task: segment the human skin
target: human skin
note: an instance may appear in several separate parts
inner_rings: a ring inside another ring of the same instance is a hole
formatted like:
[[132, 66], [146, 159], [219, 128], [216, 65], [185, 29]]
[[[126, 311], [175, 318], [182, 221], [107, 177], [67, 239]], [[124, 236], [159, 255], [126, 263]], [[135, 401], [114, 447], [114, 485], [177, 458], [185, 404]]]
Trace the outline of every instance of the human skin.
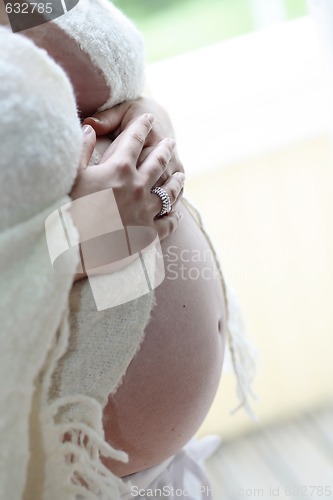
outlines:
[[[107, 440], [114, 446], [127, 452], [129, 456], [128, 465], [111, 460], [105, 461], [109, 468], [119, 476], [124, 476], [153, 466], [176, 453], [196, 432], [211, 406], [219, 381], [223, 360], [226, 331], [226, 314], [224, 294], [213, 257], [206, 239], [181, 200], [176, 206], [184, 215], [181, 226], [160, 243], [165, 259], [166, 279], [156, 290], [156, 306], [153, 310], [140, 350], [131, 362], [121, 385], [115, 394], [110, 396], [104, 411], [104, 428]], [[128, 123], [137, 112], [142, 112], [141, 105], [135, 103]]]
[[184, 214], [181, 226], [160, 243], [165, 257], [166, 279], [156, 290], [156, 306], [153, 310], [140, 350], [131, 362], [121, 385], [114, 395], [110, 395], [104, 411], [104, 428], [107, 441], [115, 447], [129, 453], [129, 463], [125, 464], [111, 460], [105, 460], [106, 465], [119, 476], [128, 475], [159, 463], [177, 452], [195, 433], [209, 410], [219, 382], [224, 353], [226, 312], [223, 291], [214, 260], [208, 243], [184, 204], [180, 200], [176, 207]]
[[[107, 440], [117, 448], [129, 452], [129, 464], [111, 461], [107, 462], [110, 468], [121, 477], [157, 464], [174, 454], [195, 434], [209, 410], [219, 383], [224, 353], [226, 313], [222, 288], [219, 279], [213, 277], [216, 272], [215, 263], [208, 258], [204, 261], [204, 255], [208, 255], [209, 248], [203, 235], [187, 210], [182, 207], [184, 215], [180, 228], [161, 243], [163, 254], [170, 254], [165, 258], [166, 278], [156, 290], [156, 306], [153, 310], [140, 350], [130, 363], [123, 381], [115, 395], [111, 395], [104, 411], [104, 427]], [[194, 250], [200, 254], [202, 261], [194, 263]], [[176, 253], [178, 262], [173, 262]]]
[[[183, 215], [175, 210], [166, 217], [154, 217], [160, 212], [161, 202], [158, 196], [152, 196], [150, 190], [159, 180], [166, 170], [175, 146], [175, 140], [167, 137], [158, 143], [138, 166], [138, 161], [142, 153], [143, 144], [151, 131], [154, 118], [152, 114], [143, 114], [134, 120], [112, 143], [112, 155], [107, 148], [103, 155], [104, 160], [99, 162], [97, 166], [89, 166], [92, 154], [96, 148], [96, 135], [91, 125], [84, 125], [81, 157], [77, 177], [71, 192], [73, 202], [83, 197], [83, 203], [71, 203], [71, 216], [82, 240], [87, 238], [93, 227], [95, 234], [104, 234], [103, 238], [90, 239], [88, 260], [84, 260], [84, 270], [79, 263], [75, 281], [85, 278], [88, 264], [90, 276], [98, 274], [105, 264], [110, 262], [110, 253], [114, 256], [115, 261], [112, 265], [113, 272], [118, 271], [137, 259], [136, 252], [129, 258], [128, 248], [123, 246], [123, 232], [114, 231], [105, 236], [105, 220], [114, 220], [115, 227], [124, 226], [140, 226], [140, 246], [145, 249], [158, 236], [161, 241], [178, 227]], [[171, 204], [175, 206], [183, 190], [185, 175], [180, 172], [174, 172], [163, 184], [163, 188], [169, 195]], [[105, 141], [98, 146], [105, 146]], [[99, 192], [98, 196], [90, 196]]]
[[[156, 302], [140, 350], [130, 363], [122, 383], [115, 394], [110, 396], [104, 411], [104, 428], [107, 441], [130, 454], [128, 464], [111, 461], [106, 462], [109, 468], [119, 476], [124, 476], [150, 467], [173, 455], [194, 435], [207, 413], [217, 390], [222, 367], [226, 334], [226, 314], [224, 294], [213, 259], [205, 257], [209, 254], [210, 248], [204, 235], [181, 200], [176, 206], [184, 215], [181, 227], [162, 242], [163, 253], [170, 256], [165, 258], [167, 277], [156, 291]], [[105, 102], [108, 92], [104, 78], [98, 70], [94, 68], [88, 55], [82, 52], [62, 33], [60, 38], [57, 26], [53, 35], [49, 22], [36, 33], [27, 33], [38, 45], [44, 47], [63, 67], [73, 82], [82, 118], [94, 112]], [[194, 259], [194, 251], [201, 257]], [[78, 77], [85, 73], [85, 79]]]
[[[121, 219], [122, 226], [146, 226], [154, 229], [154, 233], [163, 239], [176, 229], [181, 218], [182, 214], [174, 211], [166, 217], [155, 217], [161, 209], [161, 201], [157, 195], [152, 196], [150, 190], [156, 184], [167, 169], [175, 147], [175, 140], [171, 138], [163, 138], [139, 164], [139, 159], [142, 155], [143, 146], [152, 129], [154, 121], [153, 115], [147, 113], [139, 116], [107, 147], [109, 141], [105, 139], [99, 140], [98, 149], [99, 153], [102, 145], [108, 149], [104, 150], [103, 158], [98, 162], [98, 166], [89, 166], [92, 154], [97, 146], [95, 130], [89, 125], [83, 125], [83, 143], [81, 159], [76, 179], [70, 195], [73, 200], [91, 195], [98, 192], [111, 189], [116, 203], [110, 205], [110, 198], [92, 197], [89, 204], [84, 203], [84, 214], [82, 208], [76, 209], [77, 204], [72, 204], [72, 215], [80, 233], [86, 234], [90, 231], [86, 224], [93, 224], [96, 234], [101, 213], [107, 213], [109, 218]], [[176, 172], [163, 181], [163, 188], [169, 196], [171, 204], [175, 204], [181, 195], [185, 179], [185, 175], [181, 172]], [[106, 206], [99, 200], [103, 199]], [[103, 234], [103, 227], [99, 230]]]
[[[195, 433], [208, 411], [214, 397], [220, 376], [224, 352], [226, 312], [223, 292], [214, 260], [206, 240], [184, 204], [180, 201], [176, 206], [184, 215], [181, 226], [161, 244], [165, 260], [166, 278], [156, 291], [156, 306], [153, 310], [143, 344], [129, 366], [123, 381], [115, 395], [110, 395], [104, 414], [104, 427], [107, 440], [116, 448], [125, 450], [129, 455], [129, 463], [125, 464], [111, 460], [105, 461], [109, 468], [121, 477], [159, 463], [177, 452]], [[129, 126], [136, 114], [142, 111], [142, 106], [149, 107], [151, 101], [140, 100], [120, 107], [131, 110], [124, 127]], [[112, 128], [118, 125], [118, 119], [113, 117]], [[101, 123], [96, 127], [100, 132], [103, 128]], [[156, 104], [152, 105], [156, 114]], [[91, 119], [85, 123], [94, 123]], [[104, 114], [97, 114], [101, 119]]]

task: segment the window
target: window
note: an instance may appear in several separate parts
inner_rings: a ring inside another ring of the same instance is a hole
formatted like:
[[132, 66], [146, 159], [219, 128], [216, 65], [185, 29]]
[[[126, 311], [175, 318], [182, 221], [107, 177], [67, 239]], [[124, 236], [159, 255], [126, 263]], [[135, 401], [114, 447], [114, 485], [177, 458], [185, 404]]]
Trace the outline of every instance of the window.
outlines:
[[306, 0], [115, 0], [118, 7], [134, 20], [140, 30], [144, 33], [146, 41], [148, 60], [152, 61], [171, 56], [253, 31], [258, 27], [279, 20], [291, 19], [307, 14]]

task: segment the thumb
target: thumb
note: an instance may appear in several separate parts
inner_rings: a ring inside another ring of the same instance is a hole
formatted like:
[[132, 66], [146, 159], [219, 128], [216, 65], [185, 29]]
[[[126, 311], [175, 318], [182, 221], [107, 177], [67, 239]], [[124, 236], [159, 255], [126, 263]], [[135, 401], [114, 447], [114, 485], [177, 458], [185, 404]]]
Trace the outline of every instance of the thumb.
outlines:
[[88, 124], [93, 127], [97, 135], [105, 135], [116, 131], [120, 126], [123, 118], [128, 108], [128, 103], [122, 103], [110, 109], [96, 113], [93, 117], [89, 117], [84, 120], [83, 124]]
[[79, 169], [85, 169], [88, 165], [96, 145], [96, 134], [93, 128], [89, 125], [84, 125], [82, 129], [83, 133], [83, 142], [80, 162]]

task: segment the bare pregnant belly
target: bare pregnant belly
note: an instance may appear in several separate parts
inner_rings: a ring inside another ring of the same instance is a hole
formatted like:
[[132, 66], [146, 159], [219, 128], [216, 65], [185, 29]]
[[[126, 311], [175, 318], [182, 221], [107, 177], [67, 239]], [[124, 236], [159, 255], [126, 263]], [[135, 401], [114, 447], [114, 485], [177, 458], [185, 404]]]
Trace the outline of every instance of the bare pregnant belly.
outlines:
[[114, 395], [110, 397], [104, 412], [104, 426], [107, 439], [112, 445], [127, 452], [129, 456], [129, 464], [112, 461], [107, 462], [108, 467], [120, 476], [128, 475], [159, 463], [177, 452], [197, 431], [209, 409], [217, 389], [221, 373], [224, 351], [226, 314], [222, 288], [213, 257], [205, 236], [183, 204], [179, 203], [178, 207], [185, 215], [179, 229], [162, 243], [166, 273], [165, 281], [156, 289], [156, 303], [141, 348], [129, 366], [122, 384]]

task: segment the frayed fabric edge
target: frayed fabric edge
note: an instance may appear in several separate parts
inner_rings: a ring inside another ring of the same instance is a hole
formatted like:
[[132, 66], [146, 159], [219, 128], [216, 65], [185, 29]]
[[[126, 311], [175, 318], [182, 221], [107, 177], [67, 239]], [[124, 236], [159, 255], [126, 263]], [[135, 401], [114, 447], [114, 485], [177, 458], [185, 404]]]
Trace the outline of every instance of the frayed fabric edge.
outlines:
[[[61, 356], [66, 352], [69, 336], [68, 315], [67, 311], [60, 326], [58, 335], [48, 357], [42, 382], [41, 403], [41, 412], [40, 416], [43, 435], [43, 446], [48, 450], [45, 466], [45, 477], [43, 495], [43, 500], [97, 500], [115, 500], [120, 498], [126, 487], [123, 481], [109, 470], [103, 463], [102, 458], [110, 458], [124, 462], [128, 462], [128, 456], [125, 452], [115, 449], [106, 442], [102, 424], [103, 410], [101, 406], [95, 399], [85, 396], [62, 397], [50, 402], [49, 393], [52, 381], [52, 375]], [[85, 423], [62, 419], [61, 415], [65, 407], [83, 404], [89, 417]]]

